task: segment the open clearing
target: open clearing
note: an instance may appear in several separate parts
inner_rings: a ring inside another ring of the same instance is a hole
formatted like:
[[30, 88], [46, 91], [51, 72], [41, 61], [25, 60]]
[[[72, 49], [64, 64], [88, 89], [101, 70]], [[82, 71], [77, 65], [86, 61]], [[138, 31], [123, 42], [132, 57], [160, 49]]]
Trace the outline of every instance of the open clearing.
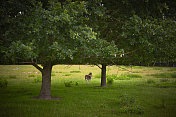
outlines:
[[[0, 88], [0, 117], [129, 117], [176, 117], [176, 68], [165, 67], [161, 67], [123, 66], [111, 66], [107, 67], [107, 78], [112, 77], [114, 82], [107, 87], [102, 88], [97, 86], [100, 86], [100, 76], [101, 70], [97, 66], [85, 65], [58, 65], [54, 66], [52, 74], [52, 86], [51, 90], [52, 94], [52, 97], [57, 97], [62, 99], [60, 100], [40, 100], [32, 99], [32, 97], [37, 97], [39, 93], [41, 86], [41, 73], [36, 69], [32, 66], [28, 65], [0, 65], [0, 81], [7, 80], [8, 82], [7, 87]], [[93, 77], [90, 82], [86, 82], [83, 76], [87, 74], [92, 71]]]

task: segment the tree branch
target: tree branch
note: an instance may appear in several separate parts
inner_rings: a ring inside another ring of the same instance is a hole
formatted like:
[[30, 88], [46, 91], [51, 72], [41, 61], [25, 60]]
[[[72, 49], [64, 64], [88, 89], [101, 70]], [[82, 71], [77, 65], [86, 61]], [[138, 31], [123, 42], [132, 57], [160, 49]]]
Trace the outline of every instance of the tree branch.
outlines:
[[40, 71], [42, 72], [43, 70], [41, 67], [36, 64], [37, 63], [32, 62], [31, 64]]
[[101, 69], [103, 68], [101, 67], [100, 67], [97, 63], [96, 66], [97, 66]]

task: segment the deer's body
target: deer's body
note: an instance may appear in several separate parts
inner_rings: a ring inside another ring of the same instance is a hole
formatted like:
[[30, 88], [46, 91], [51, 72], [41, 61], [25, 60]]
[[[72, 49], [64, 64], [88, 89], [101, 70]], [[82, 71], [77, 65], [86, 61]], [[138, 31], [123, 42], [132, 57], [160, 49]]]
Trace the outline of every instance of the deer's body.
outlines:
[[85, 75], [85, 80], [89, 80], [87, 81], [91, 80], [92, 74], [93, 73], [89, 73], [89, 75]]

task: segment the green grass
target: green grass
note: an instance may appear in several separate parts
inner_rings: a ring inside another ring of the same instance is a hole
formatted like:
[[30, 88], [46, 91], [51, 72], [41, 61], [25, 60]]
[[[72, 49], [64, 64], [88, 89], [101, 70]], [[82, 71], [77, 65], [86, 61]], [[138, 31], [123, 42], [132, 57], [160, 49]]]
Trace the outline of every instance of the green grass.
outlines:
[[[68, 66], [66, 65], [60, 65], [54, 66], [53, 70], [56, 75], [52, 77], [52, 85], [51, 89], [52, 97], [56, 97], [63, 98], [60, 100], [40, 100], [32, 99], [32, 97], [37, 97], [39, 93], [41, 86], [41, 74], [39, 73], [34, 77], [29, 77], [23, 72], [27, 73], [36, 70], [36, 69], [31, 66], [27, 65], [18, 65], [19, 70], [8, 72], [17, 67], [18, 66], [12, 65], [5, 66], [0, 66], [0, 79], [6, 79], [8, 83], [6, 88], [0, 88], [0, 117], [176, 117], [176, 79], [173, 77], [169, 77], [167, 81], [167, 79], [159, 78], [154, 75], [149, 74], [173, 74], [176, 72], [169, 70], [173, 68], [154, 69], [153, 67], [138, 67], [133, 66], [133, 70], [137, 69], [141, 73], [134, 74], [128, 71], [122, 70], [120, 72], [117, 66], [111, 66], [107, 72], [107, 77], [113, 77], [115, 78], [121, 76], [129, 75], [130, 80], [114, 80], [112, 84], [107, 87], [100, 87], [100, 78], [95, 78], [100, 76], [101, 71], [97, 66], [79, 65]], [[93, 73], [93, 79], [89, 82], [84, 81], [84, 75], [91, 72]], [[78, 73], [70, 73], [70, 71], [81, 71]], [[15, 78], [9, 78], [10, 75], [17, 77]], [[132, 68], [124, 67], [129, 70]], [[71, 74], [69, 77], [64, 75]]]
[[10, 75], [9, 78], [12, 79], [16, 79], [17, 78], [16, 75]]
[[30, 74], [30, 75], [27, 76], [29, 77], [35, 77], [35, 75], [34, 74]]
[[153, 76], [157, 78], [176, 78], [176, 73], [158, 73], [150, 75]]
[[81, 73], [81, 71], [70, 71], [70, 73]]

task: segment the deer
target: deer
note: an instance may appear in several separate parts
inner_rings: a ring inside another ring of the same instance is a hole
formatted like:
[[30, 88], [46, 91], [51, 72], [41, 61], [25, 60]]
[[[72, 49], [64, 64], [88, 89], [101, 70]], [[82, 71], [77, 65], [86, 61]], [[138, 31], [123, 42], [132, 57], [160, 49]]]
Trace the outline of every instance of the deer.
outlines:
[[85, 75], [85, 80], [89, 80], [87, 81], [91, 80], [92, 74], [92, 73], [87, 74], [89, 75]]

